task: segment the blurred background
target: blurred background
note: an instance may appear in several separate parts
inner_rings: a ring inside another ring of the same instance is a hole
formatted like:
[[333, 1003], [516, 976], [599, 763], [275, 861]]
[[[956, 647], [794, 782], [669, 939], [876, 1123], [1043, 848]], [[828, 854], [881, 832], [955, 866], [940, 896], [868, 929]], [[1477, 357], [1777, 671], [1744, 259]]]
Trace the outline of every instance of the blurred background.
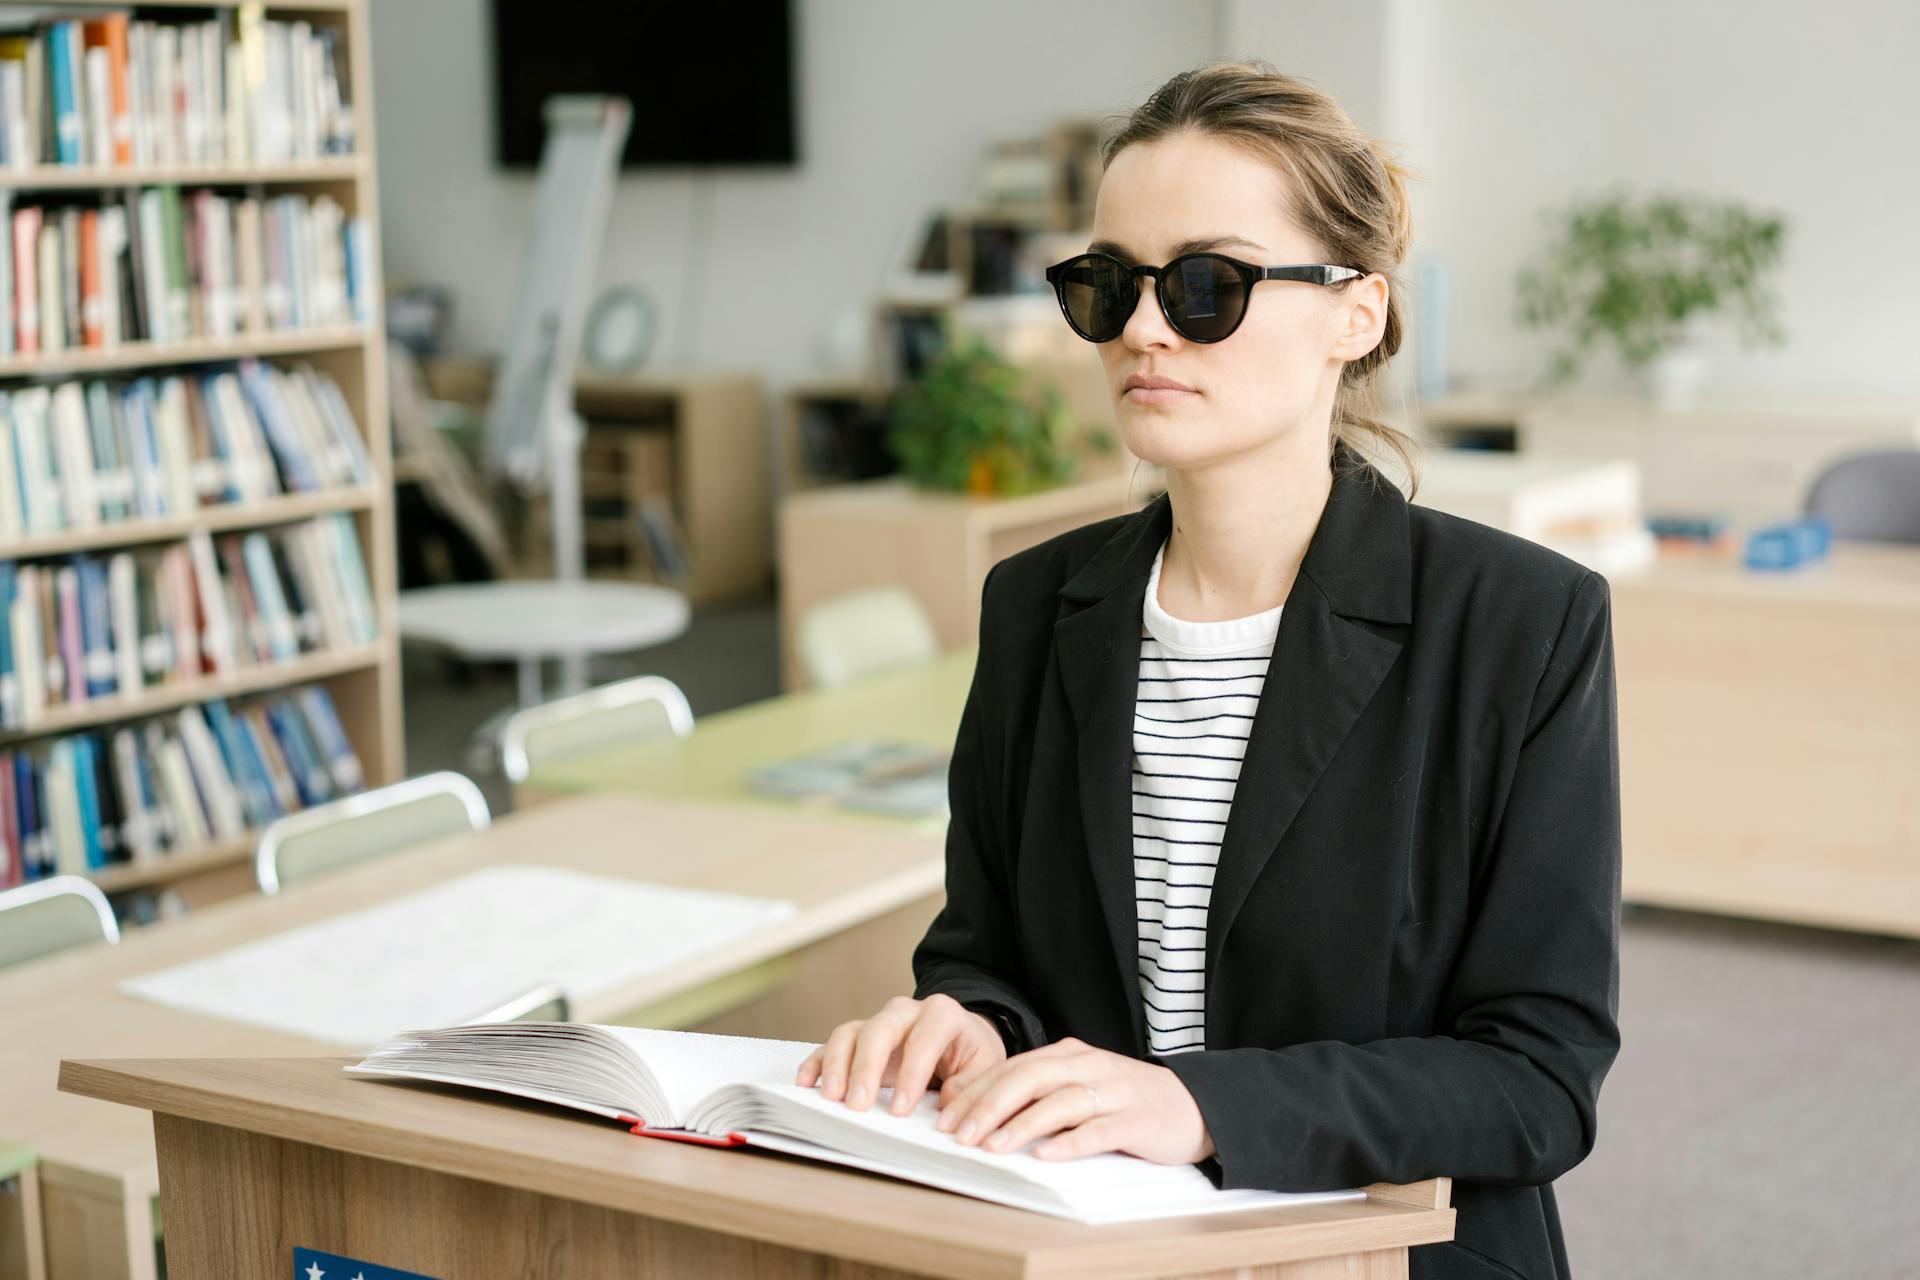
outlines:
[[[0, 35], [0, 115], [26, 121], [7, 136], [16, 300], [0, 377], [20, 444], [0, 491], [0, 599], [8, 602], [1, 771], [10, 856], [0, 888], [68, 871], [106, 890], [127, 940], [260, 890], [259, 832], [296, 810], [419, 777], [458, 772], [497, 816], [587, 790], [663, 791], [786, 804], [818, 795], [885, 821], [944, 822], [944, 753], [972, 670], [981, 583], [997, 560], [1065, 530], [1137, 508], [1161, 490], [1153, 469], [1125, 454], [1096, 350], [1068, 332], [1041, 270], [1086, 246], [1100, 177], [1099, 138], [1171, 74], [1223, 56], [1259, 58], [1330, 91], [1412, 174], [1414, 245], [1399, 281], [1409, 333], [1374, 410], [1423, 443], [1419, 501], [1542, 542], [1604, 572], [1613, 588], [1624, 820], [1622, 1047], [1591, 1156], [1556, 1185], [1574, 1267], [1587, 1276], [1920, 1275], [1903, 1188], [1920, 1176], [1920, 8], [1901, 0], [1496, 4], [1493, 0], [770, 1], [549, 6], [531, 0], [341, 0], [313, 12], [134, 8], [132, 54], [100, 53], [103, 77], [204, 29], [295, 86], [262, 107], [258, 82], [214, 78], [207, 115], [173, 130], [64, 141], [57, 86], [61, 6], [12, 5]], [[167, 595], [189, 571], [185, 631], [222, 612], [242, 651], [205, 667], [115, 658], [123, 641], [119, 587], [136, 644], [166, 623]], [[259, 796], [249, 799], [245, 742], [222, 760], [195, 751], [181, 710], [229, 699], [259, 735]], [[154, 418], [161, 473], [171, 387], [180, 383], [183, 496], [147, 500], [139, 435], [110, 424]], [[103, 842], [96, 832], [170, 802], [141, 768], [193, 769], [201, 819]], [[133, 797], [25, 816], [19, 795], [87, 774]], [[61, 238], [106, 237], [104, 287], [62, 259]], [[36, 268], [42, 292], [31, 345], [17, 292]], [[64, 508], [36, 509], [35, 481], [59, 490]]]

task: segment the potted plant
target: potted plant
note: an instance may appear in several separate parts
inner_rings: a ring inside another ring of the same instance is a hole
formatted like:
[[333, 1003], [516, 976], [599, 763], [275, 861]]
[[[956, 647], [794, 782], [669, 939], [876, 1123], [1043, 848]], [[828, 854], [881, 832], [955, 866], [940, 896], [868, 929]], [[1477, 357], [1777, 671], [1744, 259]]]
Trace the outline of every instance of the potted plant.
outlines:
[[1779, 346], [1785, 337], [1766, 278], [1781, 259], [1786, 225], [1780, 217], [1755, 213], [1738, 203], [1669, 194], [1637, 199], [1617, 193], [1575, 204], [1558, 216], [1557, 235], [1538, 257], [1520, 270], [1517, 285], [1517, 316], [1524, 327], [1561, 331], [1565, 341], [1553, 354], [1543, 382], [1555, 386], [1571, 379], [1597, 344], [1610, 342], [1625, 365], [1639, 373], [1654, 402], [1671, 409], [1689, 401], [1705, 376], [1703, 342], [1713, 319], [1729, 313], [1738, 323], [1742, 346]]
[[1071, 477], [1077, 465], [1069, 447], [1079, 428], [1056, 389], [1032, 387], [1027, 374], [975, 334], [944, 352], [920, 379], [902, 390], [890, 407], [886, 438], [906, 477], [921, 487], [1009, 495], [1047, 488]]

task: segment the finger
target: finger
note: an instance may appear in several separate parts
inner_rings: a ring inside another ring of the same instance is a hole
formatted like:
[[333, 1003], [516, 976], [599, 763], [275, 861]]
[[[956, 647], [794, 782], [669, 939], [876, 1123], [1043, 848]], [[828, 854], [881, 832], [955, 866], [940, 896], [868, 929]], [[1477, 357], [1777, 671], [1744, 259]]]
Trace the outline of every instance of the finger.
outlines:
[[956, 1139], [964, 1144], [972, 1144], [993, 1131], [1010, 1116], [1038, 1098], [1076, 1077], [1073, 1061], [1062, 1057], [1036, 1057], [1023, 1055], [1009, 1061], [1009, 1069], [991, 1084], [985, 1082], [955, 1130]]
[[879, 1013], [864, 1022], [855, 1040], [845, 1101], [852, 1109], [863, 1110], [873, 1101], [917, 1008], [917, 1001], [895, 997]]
[[923, 1006], [917, 1020], [908, 1032], [900, 1052], [899, 1064], [894, 1077], [890, 1112], [895, 1115], [907, 1115], [918, 1105], [940, 1060], [963, 1032], [959, 1020], [937, 1009]]
[[812, 1087], [821, 1073], [821, 1066], [824, 1059], [824, 1045], [812, 1051], [802, 1062], [797, 1069], [795, 1083], [802, 1087]]
[[1029, 1153], [1044, 1160], [1067, 1160], [1121, 1149], [1120, 1124], [1112, 1115], [1102, 1115], [1051, 1137], [1035, 1145]]
[[984, 1092], [1023, 1061], [1023, 1057], [1015, 1057], [974, 1071], [954, 1081], [950, 1095], [943, 1086], [943, 1109], [936, 1121], [936, 1129], [943, 1131], [955, 1131]]
[[824, 1048], [821, 1070], [821, 1095], [830, 1100], [838, 1100], [843, 1097], [855, 1038], [862, 1024], [859, 1020], [840, 1024], [831, 1034]]
[[940, 1104], [943, 1114], [953, 1106], [954, 1102], [988, 1071], [1002, 1064], [996, 1063], [989, 1067], [976, 1067], [944, 1078], [939, 1091]]
[[996, 1130], [986, 1135], [981, 1144], [984, 1149], [999, 1152], [1018, 1151], [1032, 1140], [1048, 1137], [1060, 1131], [1093, 1119], [1097, 1114], [1094, 1094], [1079, 1082], [1071, 1082], [1044, 1095], [1012, 1116]]

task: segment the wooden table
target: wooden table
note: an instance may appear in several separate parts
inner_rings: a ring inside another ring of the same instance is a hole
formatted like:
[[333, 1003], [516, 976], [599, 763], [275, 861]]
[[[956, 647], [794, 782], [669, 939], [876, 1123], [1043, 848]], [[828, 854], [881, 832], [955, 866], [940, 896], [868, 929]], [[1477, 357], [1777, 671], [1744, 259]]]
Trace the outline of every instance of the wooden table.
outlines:
[[[1821, 565], [1784, 573], [1750, 571], [1728, 556], [1666, 551], [1644, 568], [1610, 573], [1619, 696], [1623, 829], [1623, 896], [1632, 902], [1920, 937], [1920, 701], [1920, 548], [1841, 542]], [[803, 691], [705, 718], [687, 741], [657, 740], [543, 771], [529, 783], [537, 794], [604, 788], [790, 806], [790, 801], [760, 801], [744, 788], [745, 769], [867, 731], [950, 746], [971, 675], [975, 651], [969, 647], [922, 667], [887, 673], [842, 689]]]
[[[86, 948], [0, 972], [0, 1133], [38, 1149], [51, 1275], [152, 1276], [151, 1200], [158, 1187], [151, 1127], [141, 1113], [56, 1091], [58, 1060], [143, 1055], [311, 1056], [340, 1049], [311, 1039], [176, 1010], [119, 993], [118, 982], [397, 897], [494, 864], [529, 863], [666, 884], [780, 898], [796, 903], [797, 912], [745, 940], [575, 1004], [575, 1018], [614, 1022], [623, 1014], [780, 955], [794, 957], [796, 980], [781, 992], [701, 1029], [820, 1040], [841, 1020], [866, 1016], [890, 995], [911, 992], [910, 946], [926, 926], [925, 905], [943, 882], [941, 840], [906, 826], [839, 816], [604, 794], [569, 798], [497, 820], [492, 827], [340, 872], [277, 897], [250, 897], [209, 906], [162, 928], [131, 933], [120, 946]], [[876, 936], [892, 940], [890, 964], [875, 965]]]
[[[795, 801], [761, 797], [746, 787], [747, 770], [858, 736], [888, 736], [951, 750], [974, 667], [975, 648], [967, 646], [926, 663], [879, 672], [844, 687], [793, 692], [698, 719], [689, 739], [662, 737], [560, 762], [537, 771], [515, 793], [516, 805], [583, 791], [614, 790], [744, 804], [790, 812], [797, 808]], [[944, 829], [945, 819], [920, 820], [929, 830]], [[903, 819], [877, 814], [878, 821], [897, 826]]]
[[638, 1139], [609, 1123], [468, 1091], [370, 1082], [342, 1074], [348, 1059], [64, 1062], [62, 1088], [154, 1111], [171, 1261], [181, 1276], [285, 1276], [298, 1246], [430, 1276], [471, 1280], [547, 1275], [583, 1280], [633, 1276], [880, 1277], [1257, 1277], [1279, 1280], [1406, 1277], [1409, 1247], [1452, 1238], [1449, 1180], [1369, 1188], [1365, 1199], [1092, 1227], [814, 1161], [771, 1153]]
[[1670, 552], [1642, 570], [1610, 576], [1619, 699], [1623, 838], [1623, 898], [1649, 904], [1920, 937], [1920, 593], [1920, 547], [1839, 542], [1827, 562], [1781, 574], [1748, 571], [1732, 559]]

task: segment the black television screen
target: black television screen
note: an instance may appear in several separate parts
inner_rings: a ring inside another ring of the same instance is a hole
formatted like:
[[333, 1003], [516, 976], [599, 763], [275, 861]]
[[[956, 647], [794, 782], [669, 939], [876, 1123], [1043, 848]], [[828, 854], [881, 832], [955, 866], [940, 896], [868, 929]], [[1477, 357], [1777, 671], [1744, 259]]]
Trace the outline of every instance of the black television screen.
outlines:
[[633, 104], [632, 124], [623, 156], [623, 168], [718, 165], [793, 165], [796, 161], [790, 0], [739, 0], [725, 4], [685, 4], [646, 0], [491, 0], [497, 157], [505, 167], [537, 167], [544, 135], [541, 104], [555, 93], [610, 93], [627, 97]]

